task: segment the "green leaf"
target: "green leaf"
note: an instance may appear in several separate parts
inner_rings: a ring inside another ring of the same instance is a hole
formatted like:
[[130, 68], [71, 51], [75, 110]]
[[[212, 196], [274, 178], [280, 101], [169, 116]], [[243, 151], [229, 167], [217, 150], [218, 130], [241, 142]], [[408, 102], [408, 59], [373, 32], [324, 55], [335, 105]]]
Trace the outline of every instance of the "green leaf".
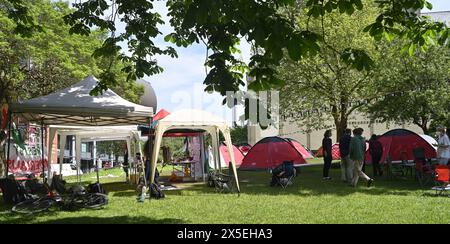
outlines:
[[410, 56], [413, 56], [416, 48], [416, 44], [410, 44], [408, 51]]

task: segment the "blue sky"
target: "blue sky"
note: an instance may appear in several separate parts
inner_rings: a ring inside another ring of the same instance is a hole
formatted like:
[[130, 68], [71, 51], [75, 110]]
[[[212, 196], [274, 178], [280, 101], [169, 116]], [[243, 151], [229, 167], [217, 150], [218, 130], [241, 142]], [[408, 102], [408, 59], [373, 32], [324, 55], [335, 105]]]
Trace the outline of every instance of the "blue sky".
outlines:
[[[163, 108], [169, 111], [175, 111], [182, 108], [194, 108], [206, 110], [226, 119], [231, 121], [231, 110], [221, 105], [223, 97], [216, 93], [208, 94], [203, 91], [204, 87], [202, 83], [206, 76], [204, 64], [206, 53], [205, 45], [196, 44], [186, 48], [173, 47], [177, 50], [179, 57], [174, 59], [166, 56], [160, 56], [156, 57], [160, 66], [164, 67], [164, 72], [160, 74], [149, 77], [144, 77], [144, 79], [150, 82], [156, 92], [158, 99], [158, 109]], [[170, 45], [164, 42], [163, 37], [171, 32], [171, 28], [167, 16], [167, 10], [165, 6], [165, 1], [154, 1], [155, 8], [163, 17], [166, 24], [159, 27], [163, 35], [154, 40], [157, 45], [162, 47]], [[439, 11], [450, 10], [450, 0], [429, 0], [433, 5], [433, 11]], [[249, 45], [244, 42], [241, 46], [242, 53], [240, 56], [244, 61], [248, 61], [249, 57]], [[118, 23], [118, 32], [124, 28], [123, 23]], [[126, 45], [123, 45], [123, 49], [126, 50]], [[74, 3], [74, 0], [69, 1]]]
[[[446, 11], [450, 10], [450, 0], [427, 0], [433, 5], [433, 9], [430, 11]], [[430, 10], [424, 10], [424, 12], [428, 12]]]

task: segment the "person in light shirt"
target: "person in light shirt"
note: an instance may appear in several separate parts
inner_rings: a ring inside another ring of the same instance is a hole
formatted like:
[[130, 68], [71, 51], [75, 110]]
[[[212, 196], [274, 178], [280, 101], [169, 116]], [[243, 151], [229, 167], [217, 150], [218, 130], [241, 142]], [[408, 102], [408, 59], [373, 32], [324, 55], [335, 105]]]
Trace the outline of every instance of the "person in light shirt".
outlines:
[[438, 139], [438, 144], [434, 144], [437, 146], [437, 151], [438, 163], [442, 165], [447, 165], [449, 161], [450, 157], [450, 140], [443, 127], [439, 127], [437, 130], [439, 138]]

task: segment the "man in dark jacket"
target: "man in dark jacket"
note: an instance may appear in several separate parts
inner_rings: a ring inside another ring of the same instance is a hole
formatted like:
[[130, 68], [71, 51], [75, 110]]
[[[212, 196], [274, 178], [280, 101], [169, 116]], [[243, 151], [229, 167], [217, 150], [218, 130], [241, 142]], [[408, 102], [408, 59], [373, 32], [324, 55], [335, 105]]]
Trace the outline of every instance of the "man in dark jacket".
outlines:
[[322, 146], [324, 159], [323, 174], [323, 180], [330, 180], [333, 178], [329, 177], [329, 170], [331, 166], [332, 160], [332, 142], [331, 137], [332, 135], [331, 130], [327, 130], [324, 134], [324, 137], [322, 141]]
[[349, 158], [349, 150], [351, 138], [351, 130], [349, 129], [345, 129], [344, 134], [340, 139], [339, 142], [339, 146], [341, 161], [341, 177], [342, 181], [346, 182], [350, 182], [353, 178], [353, 167]]
[[374, 133], [369, 141], [369, 152], [371, 156], [373, 169], [373, 175], [376, 176], [382, 176], [383, 173], [381, 169], [380, 162], [383, 153], [383, 149], [382, 144], [378, 141], [378, 137]]

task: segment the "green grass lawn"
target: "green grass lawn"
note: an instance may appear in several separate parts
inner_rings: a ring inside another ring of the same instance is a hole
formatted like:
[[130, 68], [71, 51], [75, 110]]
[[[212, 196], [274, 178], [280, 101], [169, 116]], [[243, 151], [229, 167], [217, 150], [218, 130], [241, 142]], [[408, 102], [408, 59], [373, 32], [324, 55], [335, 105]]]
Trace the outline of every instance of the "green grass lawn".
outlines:
[[[9, 212], [10, 207], [0, 202], [0, 223], [446, 223], [450, 223], [450, 197], [435, 197], [429, 186], [421, 187], [412, 178], [389, 180], [383, 177], [375, 179], [375, 188], [366, 188], [364, 181], [355, 189], [339, 181], [340, 169], [331, 169], [332, 181], [326, 182], [321, 181], [322, 166], [317, 165], [302, 168], [294, 184], [286, 189], [268, 187], [270, 175], [266, 172], [239, 172], [242, 193], [239, 198], [236, 194], [220, 194], [202, 184], [184, 184], [184, 190], [166, 191], [166, 198], [161, 200], [148, 200], [143, 203], [137, 203], [135, 187], [124, 183], [124, 173], [119, 169], [102, 171], [101, 175], [115, 176], [100, 179], [109, 194], [110, 202], [103, 210], [58, 211], [54, 210], [34, 216], [19, 215]], [[87, 184], [95, 181], [95, 174], [83, 176], [83, 183]], [[71, 182], [76, 181], [73, 177], [67, 179]], [[371, 167], [366, 170], [371, 173]]]

